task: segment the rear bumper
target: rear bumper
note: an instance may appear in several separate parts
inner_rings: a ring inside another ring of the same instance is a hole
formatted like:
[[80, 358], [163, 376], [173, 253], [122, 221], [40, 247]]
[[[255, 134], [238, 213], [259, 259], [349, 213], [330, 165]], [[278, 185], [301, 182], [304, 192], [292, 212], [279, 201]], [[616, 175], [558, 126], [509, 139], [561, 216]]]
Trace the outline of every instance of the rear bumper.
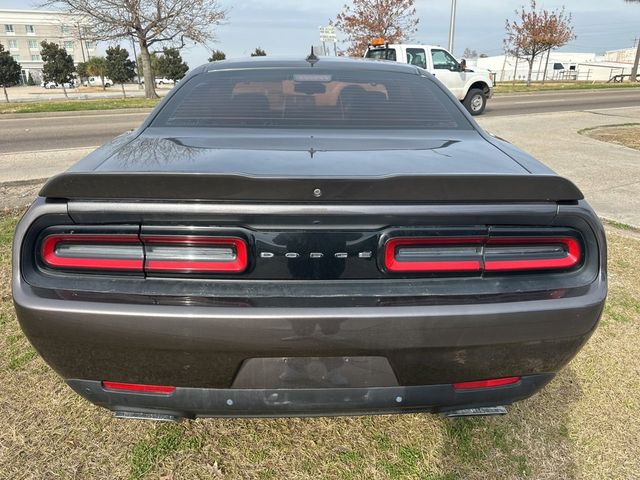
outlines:
[[506, 405], [530, 396], [549, 382], [553, 374], [525, 376], [517, 384], [474, 391], [457, 391], [450, 385], [437, 385], [402, 387], [309, 389], [226, 389], [178, 388], [170, 395], [117, 392], [107, 390], [97, 381], [71, 379], [66, 381], [75, 391], [95, 404], [124, 415], [141, 414], [182, 418], [211, 417], [268, 417], [407, 413], [418, 412], [444, 412], [455, 409]]
[[[276, 415], [366, 413], [409, 411], [439, 411], [456, 406], [505, 404], [531, 395], [576, 354], [598, 323], [607, 290], [602, 282], [594, 282], [585, 294], [578, 297], [506, 303], [404, 307], [328, 308], [222, 308], [98, 303], [42, 298], [26, 283], [14, 284], [14, 300], [22, 329], [42, 356], [74, 389], [92, 401], [112, 409], [135, 408], [176, 411], [182, 416], [231, 415]], [[231, 387], [245, 361], [253, 358], [302, 357], [339, 357], [344, 356], [371, 356], [387, 358], [399, 386], [369, 385], [365, 388], [332, 389], [240, 389]], [[100, 380], [180, 387], [171, 398], [103, 391]], [[509, 376], [532, 376], [532, 380], [486, 392], [453, 393], [451, 383]], [[231, 398], [234, 409], [224, 403]]]

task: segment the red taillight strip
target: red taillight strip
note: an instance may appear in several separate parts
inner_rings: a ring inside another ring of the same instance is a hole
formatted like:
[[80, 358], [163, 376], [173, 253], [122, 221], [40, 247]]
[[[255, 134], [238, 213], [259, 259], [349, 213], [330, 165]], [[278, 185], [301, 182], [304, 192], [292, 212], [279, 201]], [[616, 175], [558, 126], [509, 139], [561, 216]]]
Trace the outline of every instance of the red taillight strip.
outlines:
[[115, 390], [131, 392], [146, 393], [153, 393], [169, 395], [176, 391], [176, 387], [172, 386], [167, 386], [143, 384], [138, 384], [106, 381], [102, 381], [102, 387], [109, 390]]
[[142, 239], [145, 244], [161, 245], [165, 244], [173, 246], [226, 246], [233, 247], [236, 254], [234, 259], [230, 261], [211, 261], [180, 259], [170, 260], [158, 260], [147, 258], [145, 265], [145, 271], [154, 272], [202, 272], [241, 273], [248, 267], [248, 247], [245, 240], [235, 237], [214, 237], [191, 235], [143, 235]]
[[512, 385], [519, 382], [521, 379], [521, 377], [517, 377], [507, 377], [492, 379], [474, 381], [460, 382], [453, 384], [454, 389], [459, 390], [469, 390], [480, 389]]
[[570, 237], [519, 237], [515, 238], [505, 237], [491, 237], [486, 245], [539, 245], [541, 244], [554, 245], [562, 244], [567, 248], [567, 252], [566, 256], [558, 258], [536, 259], [529, 259], [491, 260], [485, 258], [484, 267], [484, 271], [511, 271], [515, 270], [552, 269], [570, 268], [578, 264], [581, 258], [581, 247], [579, 242], [576, 238]]
[[56, 254], [56, 247], [61, 243], [66, 242], [76, 244], [100, 244], [104, 243], [107, 248], [111, 244], [129, 244], [142, 246], [137, 235], [122, 234], [104, 235], [82, 234], [53, 234], [46, 236], [42, 243], [41, 254], [42, 258], [46, 265], [57, 268], [87, 269], [106, 270], [115, 270], [138, 271], [142, 272], [143, 262], [142, 258], [137, 259], [115, 258], [96, 258], [74, 257], [63, 257]]
[[486, 237], [407, 237], [405, 238], [392, 238], [387, 241], [384, 248], [385, 264], [386, 269], [392, 272], [442, 272], [481, 271], [481, 259], [448, 260], [438, 261], [412, 261], [408, 262], [398, 261], [396, 257], [396, 250], [399, 246], [436, 245], [481, 245]]

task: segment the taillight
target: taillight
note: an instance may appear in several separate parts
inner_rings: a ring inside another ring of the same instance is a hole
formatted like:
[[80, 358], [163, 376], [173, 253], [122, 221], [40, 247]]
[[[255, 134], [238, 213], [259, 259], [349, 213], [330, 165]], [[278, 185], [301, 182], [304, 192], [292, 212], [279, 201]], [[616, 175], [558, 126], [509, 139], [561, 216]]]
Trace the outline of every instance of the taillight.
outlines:
[[384, 268], [390, 272], [489, 272], [569, 269], [576, 266], [581, 262], [583, 253], [581, 243], [575, 236], [488, 236], [475, 237], [398, 237], [388, 239], [384, 245]]
[[230, 237], [215, 237], [186, 235], [182, 236], [160, 235], [143, 235], [142, 239], [145, 246], [145, 272], [178, 272], [182, 273], [199, 272], [241, 273], [248, 267], [248, 251], [246, 241], [240, 238]]
[[466, 237], [452, 238], [430, 237], [408, 237], [406, 238], [392, 238], [386, 242], [384, 254], [386, 269], [392, 272], [451, 272], [480, 271], [482, 258], [482, 237]]
[[489, 239], [485, 247], [484, 256], [484, 271], [506, 271], [544, 269], [561, 269], [573, 267], [581, 261], [581, 247], [579, 241], [572, 237], [531, 237], [519, 238], [498, 237]]
[[45, 237], [42, 243], [41, 256], [44, 263], [49, 267], [61, 269], [99, 270], [118, 271], [137, 271], [142, 272], [144, 254], [142, 245], [137, 235], [123, 234], [106, 234], [102, 235], [86, 234], [52, 234]]
[[249, 262], [248, 245], [244, 239], [235, 237], [196, 235], [155, 235], [119, 234], [54, 233], [45, 236], [41, 243], [40, 256], [42, 263], [48, 268], [62, 270], [73, 270], [97, 273], [103, 272], [150, 273], [240, 273], [246, 270]]
[[454, 389], [459, 390], [472, 390], [490, 388], [512, 385], [518, 383], [521, 379], [521, 377], [504, 377], [500, 378], [482, 380], [472, 381], [454, 383], [453, 385]]

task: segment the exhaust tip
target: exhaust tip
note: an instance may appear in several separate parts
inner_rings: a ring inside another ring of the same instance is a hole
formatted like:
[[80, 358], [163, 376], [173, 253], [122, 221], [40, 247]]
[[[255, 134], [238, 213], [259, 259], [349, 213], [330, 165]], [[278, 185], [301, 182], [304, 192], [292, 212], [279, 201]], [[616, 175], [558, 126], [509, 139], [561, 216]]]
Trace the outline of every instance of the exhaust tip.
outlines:
[[120, 419], [145, 420], [151, 421], [166, 422], [179, 422], [181, 419], [181, 417], [175, 415], [163, 413], [146, 412], [124, 411], [114, 411], [113, 414], [115, 418]]
[[496, 416], [503, 415], [507, 414], [507, 410], [505, 406], [495, 406], [491, 407], [482, 407], [462, 409], [446, 411], [441, 413], [441, 415], [447, 418], [465, 417], [480, 416]]

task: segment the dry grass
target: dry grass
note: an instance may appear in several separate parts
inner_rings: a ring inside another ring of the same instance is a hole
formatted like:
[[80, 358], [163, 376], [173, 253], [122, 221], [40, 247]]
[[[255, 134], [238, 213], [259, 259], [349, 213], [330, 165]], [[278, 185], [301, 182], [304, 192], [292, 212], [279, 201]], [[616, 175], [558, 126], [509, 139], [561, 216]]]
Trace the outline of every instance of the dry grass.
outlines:
[[533, 81], [527, 87], [526, 82], [518, 82], [505, 81], [496, 83], [494, 92], [498, 94], [521, 93], [526, 93], [552, 91], [612, 89], [640, 88], [640, 83], [636, 82], [613, 83], [588, 81], [547, 81], [543, 83], [540, 81]]
[[640, 470], [640, 282], [636, 274], [640, 269], [640, 240], [610, 232], [611, 295], [601, 326], [576, 359], [540, 394], [511, 408], [508, 416], [500, 418], [452, 421], [429, 415], [335, 418], [256, 420], [199, 420], [170, 425], [118, 420], [72, 393], [33, 351], [20, 332], [10, 300], [9, 281], [10, 235], [17, 215], [11, 214], [0, 217], [0, 445], [0, 477], [15, 479], [99, 478], [226, 479], [432, 479], [623, 479], [638, 478]]
[[581, 130], [582, 131], [578, 132], [597, 140], [608, 142], [640, 150], [640, 124], [635, 123], [631, 124], [611, 125], [604, 126]]

